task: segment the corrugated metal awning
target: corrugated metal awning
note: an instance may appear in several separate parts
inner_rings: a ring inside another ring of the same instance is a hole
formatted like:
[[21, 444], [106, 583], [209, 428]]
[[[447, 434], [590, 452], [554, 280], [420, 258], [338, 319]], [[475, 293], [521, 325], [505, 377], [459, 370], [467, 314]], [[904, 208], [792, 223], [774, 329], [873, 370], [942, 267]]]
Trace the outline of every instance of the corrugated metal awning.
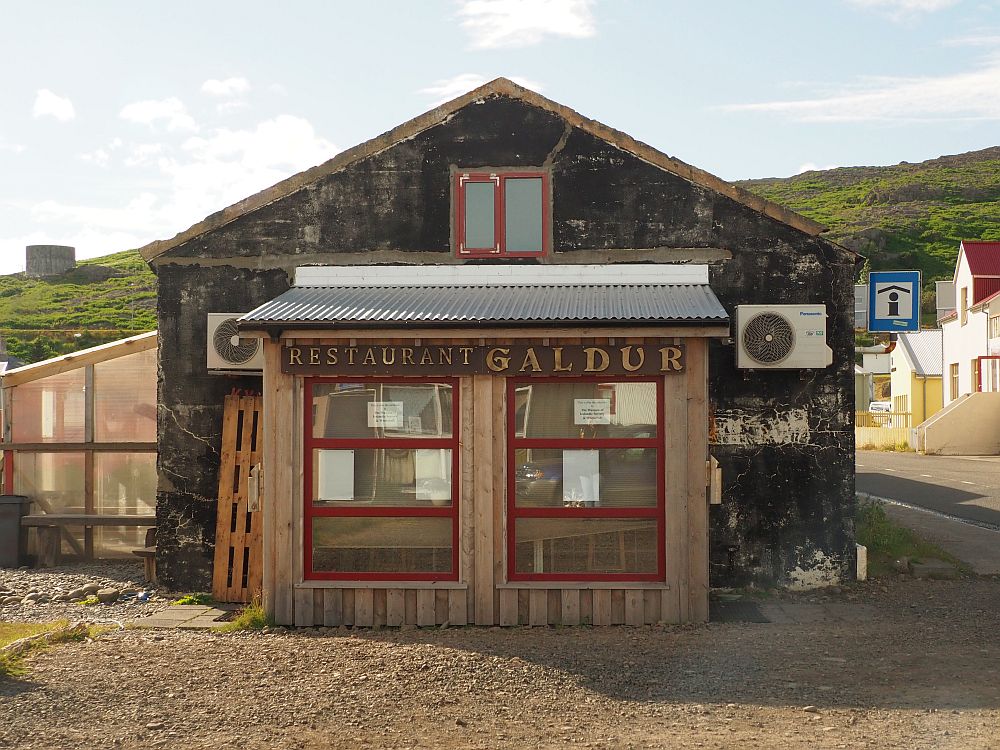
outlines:
[[341, 325], [362, 328], [421, 326], [492, 325], [527, 326], [550, 324], [728, 325], [728, 315], [708, 284], [561, 284], [557, 285], [509, 285], [296, 287], [238, 319], [241, 330], [271, 330], [275, 328], [325, 328]]

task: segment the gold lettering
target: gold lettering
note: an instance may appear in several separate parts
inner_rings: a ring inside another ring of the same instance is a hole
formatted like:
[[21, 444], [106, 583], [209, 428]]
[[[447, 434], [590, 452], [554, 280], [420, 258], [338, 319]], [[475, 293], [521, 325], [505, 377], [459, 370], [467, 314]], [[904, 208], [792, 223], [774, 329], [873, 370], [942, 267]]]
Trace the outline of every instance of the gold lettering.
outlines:
[[382, 347], [382, 361], [383, 365], [393, 365], [395, 361], [395, 354], [396, 352], [394, 347]]
[[676, 371], [682, 370], [682, 365], [680, 361], [682, 354], [682, 350], [677, 347], [660, 347], [661, 359], [661, 371], [667, 371], [672, 369]]
[[297, 347], [288, 347], [289, 360], [288, 365], [302, 365], [303, 363], [301, 359], [301, 350]]
[[524, 372], [529, 364], [531, 364], [531, 370], [534, 372], [540, 372], [541, 368], [539, 364], [538, 359], [533, 347], [529, 347], [526, 352], [523, 363], [520, 368], [520, 372]]
[[320, 365], [320, 351], [318, 347], [310, 347], [309, 352], [309, 365]]
[[567, 366], [563, 366], [562, 357], [563, 347], [553, 347], [554, 357], [554, 372], [571, 372], [573, 367], [572, 362]]
[[[605, 350], [595, 347], [586, 347], [584, 351], [586, 355], [586, 363], [585, 372], [602, 372], [607, 369], [610, 363], [610, 358]], [[599, 357], [601, 361], [600, 367], [596, 365], [596, 360]]]
[[510, 363], [510, 357], [508, 356], [510, 352], [509, 348], [494, 348], [489, 350], [486, 356], [486, 363], [489, 370], [493, 372], [501, 372], [507, 369]]
[[422, 366], [426, 364], [433, 365], [434, 363], [432, 355], [430, 353], [428, 348], [424, 347], [421, 356], [419, 364]]
[[326, 364], [333, 366], [338, 363], [338, 359], [337, 354], [338, 352], [337, 347], [329, 347], [326, 351]]
[[463, 354], [463, 364], [467, 366], [470, 364], [469, 359], [470, 353], [474, 350], [473, 347], [459, 347], [459, 351]]
[[355, 365], [355, 354], [357, 353], [357, 349], [353, 347], [346, 348], [348, 355], [348, 365]]
[[415, 363], [413, 357], [413, 349], [409, 347], [403, 347], [401, 353], [401, 364], [406, 365], [414, 365]]
[[632, 365], [631, 361], [631, 352], [634, 346], [626, 346], [621, 348], [622, 367], [629, 372], [634, 372], [640, 369], [644, 365], [645, 353], [643, 347], [636, 347], [636, 351], [638, 355], [638, 364]]
[[439, 364], [443, 365], [444, 364], [452, 365], [452, 351], [451, 347], [446, 348], [444, 347], [439, 347]]
[[363, 359], [362, 364], [375, 366], [377, 363], [375, 358], [374, 353], [370, 346], [366, 351], [365, 355]]

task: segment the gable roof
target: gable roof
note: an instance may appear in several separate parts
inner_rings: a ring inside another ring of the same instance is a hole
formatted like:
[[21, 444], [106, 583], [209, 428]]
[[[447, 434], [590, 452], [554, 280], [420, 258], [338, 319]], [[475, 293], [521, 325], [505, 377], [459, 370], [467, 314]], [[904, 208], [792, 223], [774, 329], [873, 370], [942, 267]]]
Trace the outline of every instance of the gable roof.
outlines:
[[[720, 193], [760, 213], [813, 236], [826, 231], [826, 227], [711, 174], [667, 155], [619, 131], [583, 116], [567, 107], [520, 86], [505, 78], [498, 78], [363, 143], [342, 152], [326, 162], [297, 174], [215, 213], [170, 239], [155, 241], [139, 249], [140, 255], [147, 261], [153, 261], [185, 242], [222, 227], [255, 210], [288, 196], [328, 175], [338, 172], [357, 162], [387, 149], [445, 121], [463, 107], [490, 96], [506, 96], [555, 114], [574, 126], [631, 154], [693, 183]], [[846, 248], [840, 248], [853, 256], [860, 257]]]
[[943, 340], [941, 328], [916, 332], [899, 334], [898, 340], [901, 345], [901, 349], [917, 375], [922, 376], [942, 376], [942, 344]]
[[960, 253], [964, 253], [972, 276], [1000, 276], [1000, 242], [963, 240], [960, 245]]

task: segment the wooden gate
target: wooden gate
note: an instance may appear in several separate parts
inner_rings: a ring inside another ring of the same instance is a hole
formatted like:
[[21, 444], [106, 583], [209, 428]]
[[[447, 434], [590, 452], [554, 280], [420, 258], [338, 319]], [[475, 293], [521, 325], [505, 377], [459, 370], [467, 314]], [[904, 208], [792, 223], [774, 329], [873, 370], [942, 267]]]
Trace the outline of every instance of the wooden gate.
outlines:
[[[213, 582], [213, 597], [220, 602], [247, 602], [260, 593], [262, 578], [262, 515], [249, 508], [251, 471], [261, 461], [262, 435], [262, 398], [258, 396], [243, 396], [234, 394], [226, 397], [223, 424]], [[252, 479], [256, 482], [256, 471]]]

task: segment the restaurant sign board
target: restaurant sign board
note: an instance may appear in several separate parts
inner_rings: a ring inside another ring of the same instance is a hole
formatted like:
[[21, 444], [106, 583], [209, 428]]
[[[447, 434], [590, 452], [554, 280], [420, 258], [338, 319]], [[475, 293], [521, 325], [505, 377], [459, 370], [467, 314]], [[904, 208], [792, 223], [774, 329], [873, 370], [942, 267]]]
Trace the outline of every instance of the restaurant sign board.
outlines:
[[442, 345], [299, 345], [282, 347], [282, 373], [317, 376], [347, 375], [352, 376], [391, 375], [396, 376], [487, 375], [507, 376], [588, 375], [653, 375], [680, 372], [684, 367], [684, 349], [682, 345], [640, 344], [610, 345], [491, 345], [484, 346], [446, 344]]

